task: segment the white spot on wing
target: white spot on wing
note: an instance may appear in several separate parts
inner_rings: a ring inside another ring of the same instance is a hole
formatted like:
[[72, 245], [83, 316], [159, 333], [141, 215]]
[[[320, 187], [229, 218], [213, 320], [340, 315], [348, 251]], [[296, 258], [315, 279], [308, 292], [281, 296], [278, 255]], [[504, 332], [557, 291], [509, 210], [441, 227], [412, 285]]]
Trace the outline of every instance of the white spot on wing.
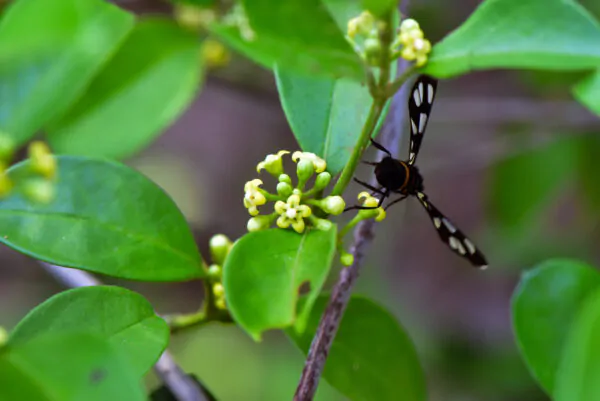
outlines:
[[488, 268], [488, 265], [483, 265], [479, 267], [481, 270], [484, 270]]
[[[423, 84], [422, 82], [419, 82], [418, 89], [419, 94], [421, 101], [424, 99], [423, 94], [424, 89]], [[419, 103], [420, 105], [420, 102]]]
[[417, 195], [421, 200], [425, 198], [425, 195], [423, 193], [419, 192], [418, 191]]
[[414, 121], [411, 119], [412, 132], [417, 134], [420, 132], [417, 129], [417, 127]]
[[410, 158], [411, 163], [413, 160], [414, 162], [415, 155], [414, 151], [413, 153], [412, 151], [409, 156]]
[[434, 89], [432, 85], [430, 84], [428, 84], [428, 103], [431, 105], [433, 101], [434, 91]]
[[458, 242], [458, 247], [457, 249], [461, 255], [465, 255], [466, 253], [466, 252], [465, 248], [461, 242]]
[[452, 249], [458, 249], [459, 245], [461, 245], [459, 240], [455, 237], [451, 236], [449, 238], [449, 244]]
[[470, 254], [474, 254], [476, 251], [476, 249], [474, 245], [469, 239], [465, 238], [464, 241], [463, 241], [468, 250]]
[[422, 102], [422, 100], [420, 96], [419, 95], [418, 91], [414, 91], [413, 94], [414, 101], [416, 105], [416, 106], [420, 106]]
[[433, 220], [433, 222], [436, 228], [439, 229], [441, 226], [441, 221], [438, 217], [434, 217]]
[[427, 120], [427, 114], [423, 113], [420, 114], [419, 125], [419, 133], [423, 133]]
[[448, 228], [448, 230], [452, 233], [456, 232], [456, 229], [449, 220], [444, 217], [443, 220], [444, 225]]

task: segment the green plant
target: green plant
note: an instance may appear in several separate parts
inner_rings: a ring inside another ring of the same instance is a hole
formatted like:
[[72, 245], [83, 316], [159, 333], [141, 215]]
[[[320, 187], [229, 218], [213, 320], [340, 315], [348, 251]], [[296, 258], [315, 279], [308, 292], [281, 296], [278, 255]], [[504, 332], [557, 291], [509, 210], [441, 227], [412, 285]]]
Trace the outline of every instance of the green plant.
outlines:
[[[176, 3], [177, 19], [135, 16], [102, 0], [15, 0], [4, 10], [0, 26], [0, 167], [0, 242], [41, 261], [123, 279], [164, 282], [204, 280], [206, 297], [198, 313], [158, 317], [143, 296], [120, 287], [98, 286], [67, 290], [36, 307], [7, 335], [0, 335], [0, 399], [54, 400], [142, 400], [148, 398], [138, 383], [167, 347], [170, 332], [213, 322], [237, 325], [259, 342], [265, 331], [279, 329], [308, 356], [307, 366], [295, 399], [312, 400], [321, 373], [330, 384], [352, 400], [398, 400], [398, 387], [407, 401], [426, 400], [425, 377], [412, 342], [402, 326], [382, 305], [351, 293], [369, 234], [360, 237], [349, 252], [345, 247], [346, 235], [356, 226], [368, 234], [373, 223], [387, 217], [382, 209], [359, 211], [345, 227], [332, 217], [340, 214], [351, 197], [346, 189], [371, 138], [379, 133], [394, 95], [417, 72], [448, 79], [477, 70], [502, 68], [584, 72], [590, 75], [573, 87], [573, 96], [595, 113], [600, 115], [600, 24], [580, 4], [570, 0], [487, 0], [459, 27], [433, 46], [423, 35], [429, 27], [399, 14], [396, 0], [242, 0], [229, 8], [205, 0]], [[187, 107], [201, 83], [206, 68], [229, 59], [218, 40], [274, 72], [283, 109], [301, 149], [291, 155], [297, 171], [285, 171], [282, 158], [291, 152], [281, 151], [268, 156], [256, 166], [264, 181], [249, 174], [243, 202], [249, 213], [248, 234], [232, 242], [220, 234], [210, 242], [210, 262], [200, 254], [183, 215], [166, 193], [149, 179], [117, 161], [144, 148]], [[597, 271], [572, 260], [553, 260], [525, 275], [513, 298], [513, 319], [518, 344], [535, 378], [554, 400], [589, 401], [598, 398], [595, 332], [599, 304]], [[572, 172], [578, 173], [595, 160], [588, 140], [543, 149], [539, 158], [517, 158], [499, 166], [493, 177], [495, 210], [513, 225], [528, 224], [527, 212], [533, 210]], [[566, 167], [558, 174], [544, 174], [533, 187], [514, 179], [515, 173], [556, 154]], [[36, 141], [30, 144], [30, 158], [8, 168], [15, 150], [28, 144], [40, 131], [57, 156]], [[323, 293], [324, 284], [337, 260], [343, 267], [331, 297]], [[581, 177], [592, 204], [597, 197], [597, 177]], [[508, 184], [522, 186], [529, 196], [520, 200], [502, 186]], [[397, 72], [398, 58], [411, 63]], [[273, 206], [273, 213], [261, 214], [267, 205]]]

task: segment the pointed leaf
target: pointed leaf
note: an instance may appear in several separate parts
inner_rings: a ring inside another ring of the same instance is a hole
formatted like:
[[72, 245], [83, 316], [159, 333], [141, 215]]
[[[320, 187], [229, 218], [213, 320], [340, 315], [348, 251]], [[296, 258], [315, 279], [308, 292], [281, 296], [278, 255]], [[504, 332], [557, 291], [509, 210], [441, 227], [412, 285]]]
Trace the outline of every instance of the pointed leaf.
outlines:
[[26, 342], [8, 346], [0, 349], [0, 400], [52, 401], [98, 401], [115, 400], [144, 401], [146, 398], [139, 381], [139, 376], [135, 375], [126, 360], [104, 340], [88, 333], [63, 333], [41, 336]]
[[107, 2], [99, 0], [20, 0], [12, 3], [0, 22], [0, 48], [9, 43], [15, 46], [22, 42], [24, 47], [33, 50], [16, 56], [0, 66], [0, 129], [9, 133], [20, 142], [25, 142], [45, 124], [65, 111], [82, 93], [90, 81], [133, 26], [134, 20], [132, 15]]
[[[56, 185], [56, 198], [49, 204], [34, 203], [18, 193], [0, 201], [0, 241], [17, 250], [38, 259], [62, 266], [72, 267], [122, 278], [151, 281], [181, 281], [205, 276], [203, 265], [191, 232], [182, 214], [172, 200], [155, 184], [141, 174], [119, 163], [82, 157], [58, 156], [59, 179]], [[29, 162], [25, 161], [10, 169], [10, 175], [16, 183], [29, 173]]]
[[600, 274], [593, 268], [581, 262], [565, 259], [554, 259], [543, 263], [534, 269], [525, 273], [513, 295], [512, 302], [512, 313], [513, 327], [519, 348], [531, 372], [548, 394], [553, 394], [555, 387], [555, 377], [570, 328], [582, 305], [589, 296], [600, 288]]
[[463, 74], [473, 70], [500, 68], [519, 68], [561, 70], [576, 70], [597, 68], [600, 63], [600, 24], [577, 2], [570, 0], [487, 0], [482, 3], [464, 23], [434, 47], [424, 72], [440, 77], [449, 77]]
[[600, 399], [600, 360], [600, 291], [596, 290], [593, 294], [588, 297], [583, 304], [579, 313], [575, 316], [564, 347], [563, 356], [557, 373], [555, 394], [553, 399], [557, 401], [588, 401]]
[[[426, 387], [423, 370], [412, 342], [403, 328], [391, 314], [382, 307], [371, 300], [363, 297], [353, 296], [350, 301], [342, 319], [339, 330], [334, 339], [323, 373], [324, 378], [333, 386], [353, 401], [396, 401], [401, 390], [403, 401], [424, 401], [426, 397]], [[328, 295], [322, 295], [317, 299], [310, 316], [305, 333], [299, 334], [288, 329], [287, 334], [306, 355], [329, 299]]]
[[9, 341], [10, 345], [26, 342], [43, 335], [80, 331], [91, 333], [110, 342], [117, 351], [127, 357], [135, 374], [141, 377], [154, 365], [166, 347], [169, 339], [169, 328], [165, 321], [156, 315], [150, 303], [141, 295], [120, 287], [98, 286], [76, 288], [57, 294], [36, 307], [19, 323], [11, 333]]
[[140, 21], [130, 35], [100, 74], [95, 77], [85, 94], [67, 114], [51, 125], [47, 131], [49, 140], [56, 152], [94, 156], [121, 158], [130, 156], [148, 143], [185, 110], [195, 95], [201, 76], [200, 42], [195, 35], [182, 29], [174, 22], [167, 19], [152, 18]]
[[[280, 229], [272, 229], [247, 234], [235, 243], [225, 262], [223, 277], [228, 308], [236, 322], [241, 326], [256, 340], [260, 340], [262, 332], [271, 329], [288, 327], [294, 325], [298, 331], [303, 331], [312, 306], [320, 291], [330, 269], [335, 250], [336, 230], [322, 231], [311, 229], [302, 234]], [[297, 304], [300, 290], [308, 291], [307, 300], [300, 309]]]
[[600, 116], [600, 70], [596, 70], [595, 72], [585, 79], [577, 84], [573, 89], [573, 94], [578, 101], [584, 105], [591, 111]]

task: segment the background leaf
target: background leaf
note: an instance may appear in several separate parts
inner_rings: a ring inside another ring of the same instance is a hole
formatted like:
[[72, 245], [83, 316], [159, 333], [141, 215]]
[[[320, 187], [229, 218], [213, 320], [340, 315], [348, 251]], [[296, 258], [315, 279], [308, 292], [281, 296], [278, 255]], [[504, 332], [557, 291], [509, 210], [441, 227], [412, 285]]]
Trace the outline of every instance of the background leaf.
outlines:
[[584, 301], [600, 288], [600, 275], [596, 270], [584, 263], [566, 259], [555, 259], [545, 262], [523, 275], [512, 299], [512, 313], [513, 327], [519, 348], [531, 371], [540, 384], [549, 394], [553, 393], [555, 386], [555, 377], [569, 330]]
[[288, 70], [305, 74], [331, 76], [336, 78], [344, 76], [359, 80], [364, 80], [364, 71], [361, 60], [345, 39], [344, 35], [320, 0], [291, 0], [274, 2], [270, 0], [247, 0], [242, 2], [249, 22], [255, 36], [250, 40], [243, 38], [237, 27], [227, 25], [213, 24], [210, 30], [234, 48], [253, 60], [270, 68], [274, 67], [275, 63]]
[[[393, 316], [381, 306], [366, 298], [353, 296], [344, 315], [338, 332], [333, 342], [325, 367], [323, 375], [327, 381], [346, 396], [354, 401], [397, 401], [401, 391], [403, 401], [424, 401], [426, 397], [426, 388], [424, 376], [417, 354], [409, 337]], [[288, 335], [306, 355], [323, 313], [330, 297], [326, 294], [318, 298], [314, 306], [305, 332], [300, 334], [287, 330]]]
[[135, 375], [126, 361], [105, 341], [91, 334], [79, 333], [62, 334], [58, 335], [44, 335], [29, 341], [0, 349], [0, 399], [4, 400], [53, 401], [57, 400], [66, 401], [95, 401], [118, 400], [142, 401], [146, 399], [139, 382], [139, 377]]
[[[183, 216], [174, 203], [159, 187], [138, 172], [118, 163], [81, 157], [58, 156], [59, 174], [56, 200], [46, 205], [32, 202], [20, 194], [15, 194], [0, 202], [0, 241], [17, 250], [38, 259], [62, 266], [73, 267], [117, 277], [150, 281], [175, 281], [188, 280], [204, 276], [203, 263], [198, 252], [194, 239]], [[25, 161], [10, 169], [10, 174], [16, 183], [29, 173], [29, 162]]]
[[[226, 260], [224, 267], [223, 279], [228, 307], [235, 321], [241, 326], [256, 340], [260, 340], [262, 332], [269, 329], [284, 328], [294, 325], [299, 332], [303, 331], [311, 309], [321, 289], [330, 269], [335, 250], [336, 229], [330, 231], [308, 230], [301, 235], [291, 231], [279, 229], [271, 229], [247, 234], [236, 242]], [[308, 292], [306, 301], [299, 309], [297, 304], [300, 289]]]
[[579, 178], [586, 205], [595, 216], [600, 210], [600, 176], [596, 173], [598, 164], [598, 160], [600, 160], [600, 137], [596, 131], [583, 139], [580, 156], [578, 160]]
[[85, 94], [67, 114], [48, 128], [48, 138], [56, 152], [117, 158], [129, 156], [151, 141], [156, 135], [181, 114], [194, 97], [201, 77], [200, 52], [200, 43], [195, 35], [180, 28], [175, 22], [165, 19], [153, 18], [140, 21], [127, 39], [103, 70], [91, 83]]
[[596, 290], [582, 305], [581, 309], [574, 320], [563, 351], [563, 357], [557, 375], [555, 397], [555, 401], [588, 401], [600, 399], [600, 382], [598, 378], [600, 374], [600, 292]]
[[435, 46], [424, 72], [439, 77], [449, 77], [463, 74], [472, 70], [496, 68], [529, 68], [559, 70], [576, 70], [597, 68], [600, 64], [600, 25], [581, 5], [571, 0], [489, 0], [483, 2], [464, 23]]
[[165, 321], [156, 315], [151, 305], [143, 296], [121, 287], [103, 286], [74, 288], [57, 294], [35, 308], [17, 325], [11, 333], [9, 344], [12, 345], [29, 341], [48, 334], [60, 334], [66, 332], [84, 332], [93, 334], [108, 341], [120, 353], [127, 357], [136, 375], [142, 377], [156, 362], [166, 347], [169, 339], [169, 328]]
[[600, 71], [599, 69], [587, 78], [575, 85], [573, 89], [573, 94], [578, 101], [587, 107], [591, 111], [600, 116]]
[[[7, 43], [16, 46], [21, 42], [33, 50], [19, 54], [0, 66], [0, 128], [9, 133], [20, 143], [25, 142], [44, 125], [67, 109], [82, 93], [86, 86], [133, 26], [133, 16], [117, 7], [102, 0], [18, 0], [12, 5], [3, 16], [0, 26], [0, 47]], [[61, 38], [60, 42], [51, 47], [47, 46], [49, 38]]]
[[[579, 138], [571, 138], [567, 137], [539, 146], [535, 148], [504, 159], [491, 169], [490, 188], [488, 202], [491, 211], [498, 223], [506, 227], [521, 227], [525, 224], [530, 224], [533, 218], [542, 213], [544, 203], [552, 198], [552, 194], [564, 183], [576, 173], [581, 142]], [[548, 168], [548, 166], [556, 166], [556, 168]]]

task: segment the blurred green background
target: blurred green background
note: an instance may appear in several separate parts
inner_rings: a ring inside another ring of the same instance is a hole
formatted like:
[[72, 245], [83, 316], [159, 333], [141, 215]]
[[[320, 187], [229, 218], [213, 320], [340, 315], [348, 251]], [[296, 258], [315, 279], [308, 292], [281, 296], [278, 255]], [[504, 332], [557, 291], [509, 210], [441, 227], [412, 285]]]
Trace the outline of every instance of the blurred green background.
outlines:
[[[600, 239], [600, 178], [596, 161], [600, 153], [600, 120], [574, 101], [568, 88], [581, 74], [495, 71], [475, 73], [442, 82], [419, 160], [429, 198], [475, 240], [488, 257], [490, 270], [477, 272], [441, 244], [424, 211], [412, 200], [393, 208], [378, 229], [356, 292], [371, 296], [393, 311], [416, 343], [427, 376], [430, 401], [535, 401], [548, 399], [536, 386], [518, 355], [511, 330], [509, 300], [521, 271], [549, 257], [575, 257], [598, 265], [600, 254], [597, 244]], [[248, 216], [242, 204], [243, 184], [254, 176], [255, 163], [279, 149], [298, 149], [283, 114], [271, 73], [235, 55], [227, 67], [211, 72], [201, 92], [188, 111], [149, 148], [126, 162], [147, 174], [172, 195], [190, 221], [201, 249], [206, 253], [207, 240], [217, 232], [236, 238], [244, 234]], [[300, 352], [279, 333], [271, 333], [258, 345], [236, 327], [215, 324], [174, 335], [170, 348], [186, 370], [196, 373], [222, 401], [257, 400], [266, 401], [291, 399], [304, 362]], [[0, 324], [10, 328], [34, 306], [62, 289], [32, 260], [5, 247], [0, 248]], [[479, 2], [474, 0], [455, 1], [425, 0], [410, 2], [411, 16], [419, 20], [434, 43], [465, 20]], [[193, 312], [203, 297], [201, 283], [167, 284], [145, 284], [105, 279], [109, 283], [116, 283], [141, 292], [151, 300], [159, 313]], [[171, 12], [167, 2], [128, 0], [115, 3], [139, 14]], [[317, 397], [320, 401], [345, 399], [323, 381]], [[600, 3], [594, 0], [580, 2], [600, 18]], [[405, 156], [408, 136], [403, 134], [403, 146], [396, 154]], [[361, 168], [357, 174], [366, 179], [372, 171]], [[354, 186], [348, 193], [347, 202], [360, 190]], [[148, 386], [157, 386], [157, 379], [150, 374]]]

